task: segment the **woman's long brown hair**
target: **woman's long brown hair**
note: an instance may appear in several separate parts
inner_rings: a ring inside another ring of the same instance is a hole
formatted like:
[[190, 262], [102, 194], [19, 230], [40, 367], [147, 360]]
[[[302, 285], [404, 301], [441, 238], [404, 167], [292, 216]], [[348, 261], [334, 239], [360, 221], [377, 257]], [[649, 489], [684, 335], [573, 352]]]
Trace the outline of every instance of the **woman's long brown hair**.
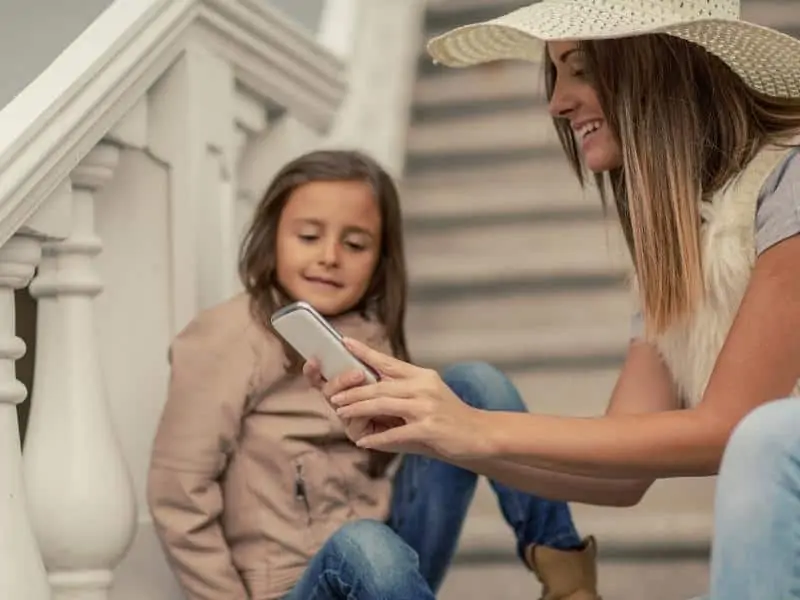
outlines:
[[[275, 176], [254, 212], [253, 219], [240, 247], [239, 258], [239, 276], [251, 300], [251, 309], [255, 318], [266, 330], [274, 333], [270, 321], [272, 313], [293, 301], [278, 283], [276, 241], [279, 221], [284, 208], [292, 194], [299, 186], [315, 181], [363, 181], [372, 188], [381, 216], [381, 244], [378, 262], [365, 296], [356, 308], [366, 318], [376, 318], [385, 328], [394, 355], [405, 361], [409, 360], [404, 324], [407, 300], [407, 279], [402, 232], [402, 218], [398, 191], [391, 177], [370, 157], [357, 151], [335, 150], [321, 150], [305, 154], [288, 163]], [[302, 366], [302, 358], [287, 344], [282, 342], [287, 358], [287, 367], [290, 372], [298, 373]]]
[[[700, 243], [700, 202], [708, 200], [745, 167], [765, 144], [784, 143], [800, 130], [800, 100], [767, 96], [752, 89], [722, 61], [694, 44], [663, 34], [580, 43], [587, 75], [596, 89], [609, 127], [622, 147], [623, 167], [596, 177], [604, 203], [610, 189], [636, 271], [647, 334], [656, 335], [693, 311], [704, 296]], [[584, 175], [577, 144], [568, 122], [561, 118], [554, 119], [560, 141], [582, 184]], [[557, 69], [546, 55], [545, 74], [548, 101], [553, 96]]]

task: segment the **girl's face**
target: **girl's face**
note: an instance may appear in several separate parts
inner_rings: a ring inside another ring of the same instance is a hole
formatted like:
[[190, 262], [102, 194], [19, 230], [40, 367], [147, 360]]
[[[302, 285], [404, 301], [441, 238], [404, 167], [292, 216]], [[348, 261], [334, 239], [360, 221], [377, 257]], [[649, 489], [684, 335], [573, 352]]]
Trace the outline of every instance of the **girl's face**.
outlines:
[[282, 212], [278, 225], [276, 242], [277, 262], [277, 278], [284, 290], [295, 300], [306, 301], [323, 315], [334, 316], [348, 311], [360, 302], [368, 289], [379, 259], [381, 244], [381, 214], [372, 189], [367, 183], [359, 181], [316, 181], [299, 186], [290, 196]]
[[556, 79], [549, 107], [550, 114], [554, 117], [567, 119], [574, 133], [586, 167], [596, 173], [608, 171], [622, 166], [622, 154], [620, 146], [607, 123], [596, 90], [590, 83], [585, 73], [585, 62], [577, 42], [552, 42], [547, 44], [547, 50], [556, 70]]

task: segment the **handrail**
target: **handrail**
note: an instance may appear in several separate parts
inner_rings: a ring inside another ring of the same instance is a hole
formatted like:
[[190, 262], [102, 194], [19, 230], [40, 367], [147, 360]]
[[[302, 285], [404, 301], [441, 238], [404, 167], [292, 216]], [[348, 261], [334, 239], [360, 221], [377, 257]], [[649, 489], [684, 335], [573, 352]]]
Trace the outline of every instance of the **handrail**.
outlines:
[[262, 96], [290, 109], [298, 118], [317, 131], [328, 128], [346, 90], [344, 63], [317, 45], [313, 37], [265, 5], [264, 0], [116, 0], [29, 85], [0, 112], [0, 246], [17, 231], [76, 165], [146, 92], [192, 42], [207, 42], [230, 62], [242, 83]]

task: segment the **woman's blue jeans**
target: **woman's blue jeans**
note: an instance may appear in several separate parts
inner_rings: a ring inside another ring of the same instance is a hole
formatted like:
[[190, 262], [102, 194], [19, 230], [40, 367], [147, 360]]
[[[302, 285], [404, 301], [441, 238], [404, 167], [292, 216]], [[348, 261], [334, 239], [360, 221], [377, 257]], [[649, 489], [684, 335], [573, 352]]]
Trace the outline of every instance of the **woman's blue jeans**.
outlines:
[[756, 409], [743, 419], [732, 434], [724, 454], [717, 485], [715, 513], [715, 530], [712, 550], [710, 600], [800, 600], [800, 398], [770, 402]]

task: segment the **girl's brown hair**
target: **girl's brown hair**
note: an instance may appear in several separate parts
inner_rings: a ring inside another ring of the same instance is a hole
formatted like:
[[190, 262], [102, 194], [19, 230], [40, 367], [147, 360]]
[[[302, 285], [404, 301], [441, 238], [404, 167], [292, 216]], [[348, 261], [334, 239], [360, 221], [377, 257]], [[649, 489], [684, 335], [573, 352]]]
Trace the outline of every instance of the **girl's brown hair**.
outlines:
[[[704, 292], [701, 258], [699, 201], [707, 201], [746, 166], [765, 144], [783, 142], [800, 129], [800, 99], [775, 98], [750, 89], [723, 61], [694, 44], [662, 33], [628, 38], [584, 42], [580, 44], [587, 76], [596, 88], [605, 117], [622, 150], [623, 167], [595, 177], [605, 206], [608, 189], [612, 193], [637, 276], [647, 334], [659, 334], [676, 321], [688, 315], [703, 300]], [[584, 177], [577, 144], [567, 119], [554, 119], [562, 145], [582, 184]], [[545, 74], [548, 101], [552, 97], [556, 81], [556, 67], [546, 55]]]
[[[407, 281], [402, 232], [402, 218], [398, 191], [391, 177], [371, 157], [356, 151], [334, 150], [322, 150], [305, 154], [288, 163], [275, 176], [255, 211], [252, 222], [241, 244], [239, 255], [239, 276], [251, 300], [251, 309], [255, 318], [266, 330], [274, 333], [270, 321], [272, 313], [293, 301], [278, 282], [276, 242], [278, 227], [282, 212], [293, 192], [301, 186], [314, 181], [361, 181], [367, 183], [372, 189], [381, 214], [381, 244], [378, 262], [365, 296], [356, 308], [365, 318], [375, 318], [385, 327], [394, 355], [405, 361], [409, 360], [404, 326], [407, 298]], [[299, 372], [304, 360], [287, 344], [282, 342], [288, 361], [287, 367], [290, 372]]]

